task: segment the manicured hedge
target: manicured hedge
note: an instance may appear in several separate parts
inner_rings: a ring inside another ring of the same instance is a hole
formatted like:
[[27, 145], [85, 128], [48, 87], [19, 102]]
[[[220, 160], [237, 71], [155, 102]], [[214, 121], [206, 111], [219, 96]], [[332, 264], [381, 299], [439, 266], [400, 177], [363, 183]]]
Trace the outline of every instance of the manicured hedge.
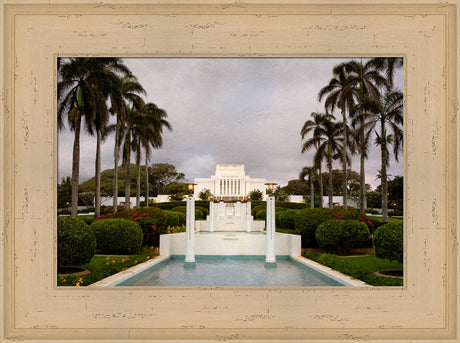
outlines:
[[143, 233], [143, 239], [142, 246], [159, 246], [159, 235], [165, 233], [166, 233], [167, 223], [167, 214], [163, 211], [157, 208], [135, 208], [135, 209], [114, 213], [110, 213], [101, 217], [102, 220], [114, 218], [130, 219], [139, 224]]
[[140, 226], [132, 220], [124, 219], [108, 219], [104, 220], [100, 220], [92, 224], [90, 227], [96, 237], [97, 249], [101, 250], [106, 253], [131, 254], [138, 253], [142, 245], [143, 235], [142, 230]]
[[255, 220], [266, 220], [266, 209], [262, 209], [262, 210], [257, 211], [255, 216]]
[[174, 211], [165, 210], [163, 211], [166, 215], [166, 226], [178, 226], [179, 224], [179, 214], [181, 213]]
[[374, 232], [373, 239], [375, 251], [376, 256], [380, 258], [385, 259], [394, 260], [402, 264], [403, 258], [403, 225], [394, 223], [388, 223], [381, 226]]
[[332, 253], [345, 254], [352, 248], [356, 248], [363, 247], [369, 238], [370, 234], [368, 227], [362, 222], [355, 220], [328, 220], [319, 225], [315, 234], [316, 239], [320, 248]]
[[296, 229], [295, 222], [295, 218], [299, 210], [296, 210], [288, 209], [277, 213], [278, 214], [277, 227], [285, 229], [295, 230]]
[[88, 263], [94, 255], [96, 246], [96, 237], [85, 222], [79, 219], [71, 217], [58, 217], [57, 224], [58, 228], [57, 233], [57, 250], [58, 266], [79, 266]]
[[[207, 213], [207, 210], [201, 207], [197, 206], [195, 206], [195, 220], [203, 220], [206, 218], [204, 212], [202, 211], [206, 211]], [[186, 215], [186, 206], [180, 206], [172, 208], [172, 211], [178, 212], [182, 213]]]
[[251, 215], [255, 218], [258, 212], [264, 210], [266, 210], [266, 204], [262, 205], [260, 205], [253, 207], [251, 211]]
[[295, 226], [297, 233], [302, 236], [302, 248], [313, 247], [318, 247], [315, 235], [316, 230], [319, 225], [324, 222], [331, 219], [342, 220], [359, 220], [370, 228], [372, 228], [372, 222], [358, 209], [349, 207], [346, 211], [341, 207], [334, 207], [333, 209], [325, 208], [313, 208], [315, 209], [308, 208], [297, 212], [295, 216]]

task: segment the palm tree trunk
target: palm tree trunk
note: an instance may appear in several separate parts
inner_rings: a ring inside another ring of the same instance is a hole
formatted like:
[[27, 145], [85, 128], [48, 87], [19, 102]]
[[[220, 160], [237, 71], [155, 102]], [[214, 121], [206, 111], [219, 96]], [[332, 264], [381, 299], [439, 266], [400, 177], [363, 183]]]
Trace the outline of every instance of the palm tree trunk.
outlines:
[[136, 187], [136, 207], [140, 207], [140, 187], [141, 177], [140, 172], [141, 174], [140, 155], [140, 143], [139, 143], [137, 148], [136, 161], [137, 172]]
[[101, 172], [101, 154], [100, 150], [101, 138], [101, 132], [100, 130], [96, 130], [96, 134], [97, 140], [96, 145], [95, 178], [95, 216], [96, 218], [100, 216], [100, 194]]
[[145, 155], [145, 206], [147, 207], [149, 206], [148, 202], [149, 196], [149, 171], [148, 162], [149, 158], [148, 154], [148, 150], [146, 148]]
[[127, 153], [126, 170], [126, 176], [125, 195], [125, 207], [128, 211], [131, 207], [130, 201], [131, 193], [131, 187], [130, 189], [131, 184], [130, 165], [130, 148], [129, 148]]
[[79, 171], [80, 149], [80, 141], [81, 119], [81, 115], [78, 110], [76, 112], [77, 117], [75, 120], [75, 131], [73, 148], [72, 169], [72, 179], [71, 184], [72, 182], [71, 201], [71, 216], [76, 218], [78, 215], [78, 198], [79, 176]]
[[115, 135], [114, 159], [114, 169], [113, 190], [113, 213], [117, 212], [118, 198], [118, 170], [119, 148], [119, 143], [118, 145], [119, 137], [120, 124], [119, 121], [119, 117], [117, 114], [117, 119]]
[[366, 207], [365, 187], [365, 158], [364, 153], [361, 153], [360, 156], [360, 210], [364, 213], [367, 206]]
[[347, 210], [347, 162], [348, 140], [348, 132], [347, 128], [346, 117], [345, 106], [342, 107], [343, 127], [343, 145], [342, 158], [343, 180], [343, 191], [342, 189], [343, 197], [343, 210]]
[[381, 205], [382, 209], [382, 222], [388, 223], [388, 206], [387, 173], [387, 158], [388, 160], [386, 145], [386, 137], [382, 137], [381, 150], [381, 181], [382, 201]]
[[329, 177], [328, 180], [328, 188], [329, 204], [329, 208], [332, 209], [333, 205], [333, 189], [332, 170], [332, 158], [329, 157], [328, 160]]
[[314, 208], [314, 191], [313, 178], [311, 173], [310, 176], [310, 200], [311, 200], [310, 202], [311, 208]]
[[321, 166], [319, 168], [320, 184], [320, 208], [323, 208], [323, 180]]

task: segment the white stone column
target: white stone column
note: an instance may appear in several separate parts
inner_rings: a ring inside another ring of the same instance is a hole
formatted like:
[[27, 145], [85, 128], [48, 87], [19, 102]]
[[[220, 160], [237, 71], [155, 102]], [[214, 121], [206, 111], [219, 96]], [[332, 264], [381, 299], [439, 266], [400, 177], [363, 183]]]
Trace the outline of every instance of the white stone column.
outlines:
[[275, 247], [275, 197], [270, 195], [267, 199], [266, 222], [266, 242], [267, 244], [265, 266], [276, 266]]
[[251, 224], [252, 220], [251, 209], [251, 202], [248, 201], [246, 204], [246, 232], [251, 232]]
[[195, 201], [193, 195], [187, 196], [186, 209], [186, 247], [185, 264], [195, 264], [195, 248], [194, 244], [195, 228]]
[[210, 203], [209, 212], [209, 232], [214, 232], [214, 226], [215, 204], [212, 200]]

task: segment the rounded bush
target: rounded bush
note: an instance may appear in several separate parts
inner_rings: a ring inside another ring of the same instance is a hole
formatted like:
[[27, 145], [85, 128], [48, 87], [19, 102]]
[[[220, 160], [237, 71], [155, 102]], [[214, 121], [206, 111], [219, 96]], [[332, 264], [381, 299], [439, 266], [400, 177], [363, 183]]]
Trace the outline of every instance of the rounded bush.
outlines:
[[362, 247], [366, 242], [370, 235], [368, 227], [362, 222], [354, 220], [328, 220], [319, 225], [315, 234], [316, 239], [320, 248], [324, 249], [329, 252], [343, 254], [347, 253], [352, 248]]
[[179, 225], [179, 212], [178, 212], [166, 210], [164, 212], [166, 215], [166, 226], [174, 227]]
[[258, 205], [253, 208], [252, 207], [251, 214], [251, 215], [255, 217], [257, 213], [258, 212], [262, 210], [266, 210], [266, 205]]
[[130, 254], [136, 253], [140, 250], [142, 243], [143, 235], [141, 227], [136, 223], [131, 220], [125, 219], [105, 219], [93, 223], [90, 227], [96, 236], [97, 248], [107, 253]]
[[165, 212], [157, 208], [136, 208], [131, 210], [125, 210], [120, 212], [107, 214], [102, 217], [102, 219], [116, 218], [129, 219], [139, 224], [143, 233], [143, 246], [159, 246], [159, 235], [162, 233], [166, 233], [167, 223], [167, 216]]
[[325, 221], [334, 218], [332, 214], [329, 210], [323, 209], [306, 209], [300, 210], [295, 214], [294, 222], [297, 233], [301, 235], [301, 244], [302, 248], [313, 247], [318, 247], [318, 245], [315, 237], [315, 233], [317, 228], [321, 223]]
[[177, 212], [176, 212], [178, 215], [179, 221], [179, 225], [185, 225], [186, 223], [186, 217], [185, 213]]
[[209, 214], [209, 210], [206, 208], [201, 206], [197, 206], [196, 204], [195, 211], [200, 210], [202, 212], [204, 220], [205, 218], [206, 220], [206, 218]]
[[71, 217], [58, 217], [57, 224], [58, 228], [57, 233], [57, 250], [58, 266], [79, 266], [88, 263], [94, 255], [96, 246], [96, 237], [85, 222], [79, 219]]
[[403, 260], [403, 224], [389, 223], [378, 227], [374, 233], [373, 238], [375, 253], [378, 258], [394, 260], [402, 264]]
[[278, 218], [278, 227], [286, 229], [295, 230], [295, 218], [298, 211], [299, 210], [285, 210], [281, 212], [279, 212]]
[[255, 216], [255, 220], [266, 220], [266, 209], [261, 210], [257, 211]]

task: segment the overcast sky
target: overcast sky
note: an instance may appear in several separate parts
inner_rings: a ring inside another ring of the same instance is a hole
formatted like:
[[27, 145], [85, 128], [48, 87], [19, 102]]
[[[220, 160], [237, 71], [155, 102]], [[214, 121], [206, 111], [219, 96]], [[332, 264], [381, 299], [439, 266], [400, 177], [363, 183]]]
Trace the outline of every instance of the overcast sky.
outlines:
[[[256, 178], [261, 177], [284, 186], [288, 181], [296, 178], [303, 167], [312, 164], [313, 150], [302, 154], [300, 131], [305, 121], [310, 120], [310, 112], [324, 112], [324, 104], [317, 101], [317, 94], [331, 79], [333, 66], [351, 59], [321, 58], [133, 58], [123, 60], [147, 91], [146, 101], [155, 103], [167, 112], [173, 131], [164, 133], [162, 149], [152, 151], [151, 163], [169, 163], [174, 165], [178, 171], [185, 173], [186, 179], [191, 182], [197, 177], [209, 177], [214, 174], [216, 164], [245, 164], [246, 175]], [[59, 133], [59, 145], [58, 169], [59, 179], [71, 175], [73, 133], [67, 129]], [[94, 176], [95, 137], [81, 134], [80, 183]], [[374, 189], [380, 182], [375, 178], [380, 167], [380, 151], [374, 147], [366, 164], [366, 180]], [[102, 170], [113, 168], [113, 147], [114, 135], [108, 137], [102, 146]], [[388, 173], [392, 176], [403, 175], [402, 155], [399, 164], [392, 160]], [[402, 72], [397, 72], [395, 84], [398, 88], [403, 89]], [[355, 157], [351, 168], [359, 173], [359, 157]], [[338, 160], [333, 168], [341, 168]], [[336, 117], [340, 120], [341, 114], [337, 112]]]

